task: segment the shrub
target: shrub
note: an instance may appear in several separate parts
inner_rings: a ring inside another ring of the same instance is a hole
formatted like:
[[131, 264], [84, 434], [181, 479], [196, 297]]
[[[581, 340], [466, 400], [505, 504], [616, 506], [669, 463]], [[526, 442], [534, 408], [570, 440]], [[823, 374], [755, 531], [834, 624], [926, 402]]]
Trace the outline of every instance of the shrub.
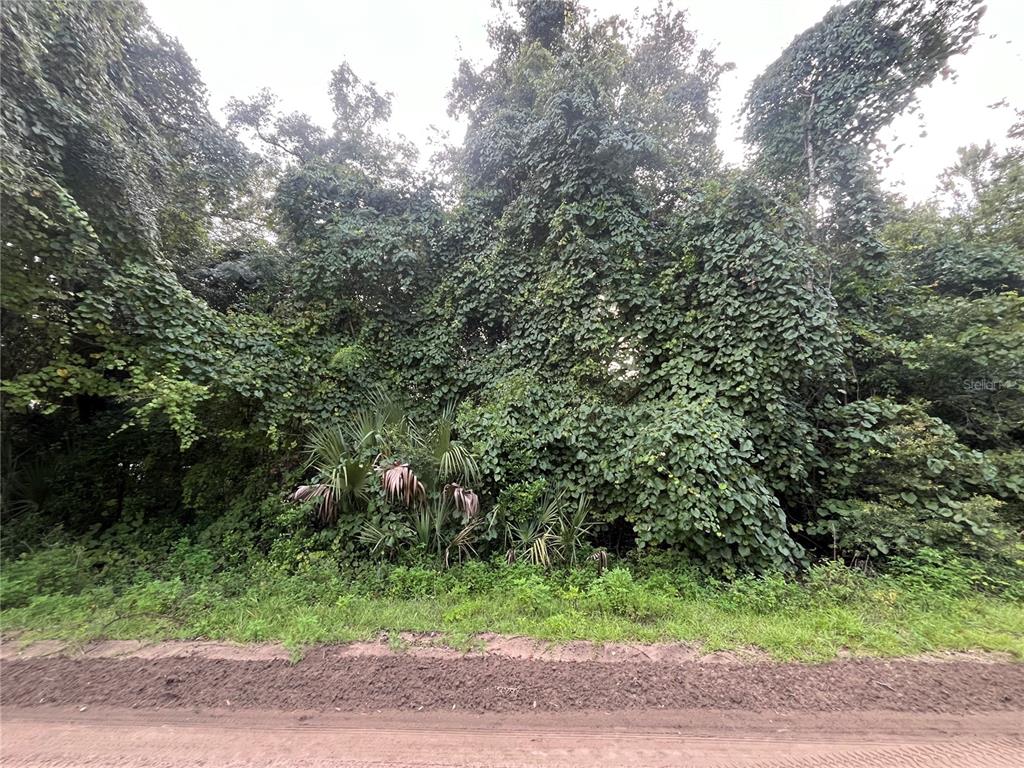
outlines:
[[[548, 488], [566, 488], [574, 495], [586, 491], [600, 521], [627, 520], [633, 527], [640, 548], [666, 546], [687, 552], [707, 569], [720, 573], [738, 566], [763, 570], [790, 568], [803, 556], [803, 550], [790, 536], [784, 513], [769, 474], [762, 471], [763, 452], [751, 437], [751, 423], [709, 396], [680, 395], [674, 399], [639, 401], [626, 406], [589, 397], [569, 384], [554, 386], [521, 374], [512, 381], [496, 384], [481, 395], [482, 405], [464, 411], [462, 425], [481, 458], [481, 468], [492, 489], [507, 488], [496, 507], [514, 515], [538, 502], [544, 486], [534, 479], [544, 476]], [[528, 469], [510, 479], [509, 471], [522, 465]]]
[[617, 567], [609, 570], [590, 584], [585, 596], [584, 604], [592, 610], [621, 616], [638, 621], [649, 621], [668, 615], [671, 611], [670, 598], [666, 594], [647, 589], [643, 583], [636, 582], [628, 568]]
[[179, 579], [165, 580], [154, 580], [143, 576], [137, 583], [127, 590], [122, 599], [123, 606], [129, 611], [146, 614], [157, 614], [169, 612], [179, 607], [182, 599], [186, 594], [185, 584]]
[[497, 573], [488, 563], [478, 560], [469, 560], [450, 572], [455, 580], [468, 594], [476, 595], [490, 591], [495, 585], [497, 578]]
[[517, 568], [509, 578], [504, 579], [499, 592], [494, 593], [496, 597], [500, 594], [502, 599], [510, 605], [513, 611], [525, 615], [536, 616], [545, 615], [551, 611], [556, 602], [554, 590], [550, 581], [546, 579], [541, 571]]
[[176, 542], [169, 555], [164, 571], [171, 576], [175, 576], [187, 582], [201, 582], [212, 576], [216, 569], [217, 557], [209, 548], [193, 544], [185, 537]]
[[951, 427], [925, 413], [920, 405], [904, 405], [877, 397], [840, 407], [834, 415], [836, 423], [832, 463], [823, 488], [824, 499], [809, 530], [822, 536], [847, 557], [881, 559], [911, 556], [923, 547], [947, 548], [968, 556], [1009, 556], [1016, 537], [999, 515], [1003, 502], [984, 493], [995, 471], [984, 455], [961, 444]]
[[815, 604], [842, 604], [853, 600], [862, 595], [866, 589], [869, 579], [862, 570], [850, 567], [838, 560], [832, 560], [813, 565], [808, 569], [805, 580], [808, 601]]
[[696, 598], [705, 591], [705, 580], [699, 569], [694, 563], [693, 556], [681, 551], [648, 548], [632, 554], [630, 558], [631, 569], [637, 579], [664, 591], [669, 591], [683, 598]]
[[431, 596], [437, 593], [439, 589], [439, 575], [437, 571], [418, 566], [407, 566], [399, 565], [388, 570], [386, 577], [386, 594], [391, 597], [400, 598], [422, 598]]
[[953, 551], [936, 549], [925, 547], [909, 558], [895, 558], [891, 566], [891, 572], [908, 592], [916, 595], [930, 597], [940, 596], [949, 597], [962, 597], [986, 586], [987, 580], [984, 567], [980, 563], [963, 557]]
[[732, 582], [724, 593], [725, 603], [735, 609], [763, 614], [771, 613], [793, 604], [797, 601], [800, 592], [799, 587], [795, 582], [788, 580], [781, 574], [772, 574], [758, 577], [752, 576], [743, 576]]
[[82, 544], [47, 547], [32, 553], [24, 553], [15, 560], [4, 563], [0, 573], [0, 603], [4, 609], [26, 606], [36, 595], [76, 595], [93, 582], [93, 555]]

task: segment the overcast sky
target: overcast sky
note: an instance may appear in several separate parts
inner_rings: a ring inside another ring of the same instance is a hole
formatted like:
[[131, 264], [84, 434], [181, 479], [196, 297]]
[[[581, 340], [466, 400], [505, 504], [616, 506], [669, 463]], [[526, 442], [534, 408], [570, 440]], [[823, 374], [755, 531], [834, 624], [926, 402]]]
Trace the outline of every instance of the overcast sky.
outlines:
[[[144, 0], [158, 26], [179, 39], [195, 61], [209, 89], [213, 108], [219, 111], [230, 97], [248, 97], [266, 86], [278, 94], [285, 109], [303, 111], [326, 126], [332, 121], [327, 89], [331, 69], [347, 60], [357, 75], [394, 94], [392, 128], [427, 150], [434, 126], [458, 142], [464, 128], [447, 117], [445, 97], [459, 58], [487, 61], [486, 23], [496, 15], [488, 0]], [[885, 172], [885, 178], [914, 200], [926, 199], [933, 190], [937, 172], [955, 161], [957, 146], [991, 140], [1000, 144], [1014, 119], [1011, 109], [989, 109], [989, 105], [1005, 99], [1018, 108], [1024, 106], [1024, 0], [989, 0], [980, 35], [969, 53], [953, 61], [957, 81], [940, 81], [920, 94], [928, 136], [920, 138], [919, 122], [912, 114], [900, 119], [889, 134], [890, 146], [905, 145]], [[736, 116], [750, 83], [796, 35], [818, 20], [833, 3], [829, 0], [680, 0], [675, 5], [689, 10], [690, 20], [703, 45], [717, 48], [719, 60], [734, 62], [736, 69], [724, 77], [720, 102], [722, 121], [719, 140], [728, 162], [740, 163], [745, 153]], [[654, 7], [657, 0], [590, 0], [584, 3], [599, 15], [630, 15]]]

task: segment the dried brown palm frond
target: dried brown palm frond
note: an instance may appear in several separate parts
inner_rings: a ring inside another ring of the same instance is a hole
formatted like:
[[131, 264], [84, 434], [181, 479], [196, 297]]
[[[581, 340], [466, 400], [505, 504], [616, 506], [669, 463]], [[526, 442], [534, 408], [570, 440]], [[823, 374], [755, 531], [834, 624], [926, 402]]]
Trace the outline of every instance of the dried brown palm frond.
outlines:
[[596, 563], [598, 575], [602, 574], [608, 568], [609, 556], [607, 551], [603, 549], [599, 549], [594, 551], [590, 556], [590, 559]]
[[538, 536], [524, 553], [524, 557], [528, 563], [542, 566], [546, 568], [551, 566], [553, 557], [552, 546], [553, 538], [546, 534]]
[[299, 502], [317, 499], [317, 517], [322, 524], [329, 524], [337, 518], [337, 506], [335, 492], [331, 485], [323, 483], [308, 485], [300, 485], [293, 493], [288, 496], [288, 500]]
[[472, 490], [464, 488], [456, 483], [449, 483], [445, 488], [445, 492], [452, 500], [456, 509], [460, 512], [467, 518], [473, 519], [479, 516], [480, 510], [480, 503], [478, 495]]
[[396, 461], [382, 471], [381, 480], [386, 498], [390, 501], [398, 501], [409, 507], [425, 503], [426, 499], [426, 492], [423, 484], [415, 475], [408, 464]]

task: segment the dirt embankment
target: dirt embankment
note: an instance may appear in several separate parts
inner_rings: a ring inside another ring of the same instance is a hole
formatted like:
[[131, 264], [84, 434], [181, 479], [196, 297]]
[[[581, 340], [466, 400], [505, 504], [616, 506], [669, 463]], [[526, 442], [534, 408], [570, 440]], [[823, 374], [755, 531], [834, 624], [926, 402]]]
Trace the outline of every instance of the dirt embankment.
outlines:
[[816, 665], [722, 658], [713, 662], [681, 657], [669, 661], [547, 660], [512, 654], [460, 655], [453, 653], [354, 652], [347, 646], [316, 648], [294, 665], [277, 651], [227, 655], [215, 644], [207, 654], [197, 643], [177, 655], [163, 655], [158, 645], [126, 657], [16, 655], [5, 643], [0, 702], [6, 706], [64, 705], [79, 706], [99, 705], [148, 708], [218, 708], [339, 711], [395, 710], [410, 709], [484, 712], [655, 709], [737, 709], [757, 711], [807, 711], [830, 712], [874, 710], [946, 713], [1024, 710], [1024, 664], [961, 660], [950, 661], [847, 659]]

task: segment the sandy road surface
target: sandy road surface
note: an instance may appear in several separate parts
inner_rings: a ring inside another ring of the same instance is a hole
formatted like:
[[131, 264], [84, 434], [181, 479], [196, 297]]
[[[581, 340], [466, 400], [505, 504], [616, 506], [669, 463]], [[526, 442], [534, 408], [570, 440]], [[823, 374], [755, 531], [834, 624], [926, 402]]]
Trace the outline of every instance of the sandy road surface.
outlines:
[[938, 767], [1018, 768], [1024, 764], [1024, 723], [1019, 713], [996, 712], [962, 716], [912, 713], [872, 712], [773, 714], [711, 710], [562, 713], [465, 714], [436, 712], [326, 713], [208, 710], [139, 710], [90, 706], [86, 708], [4, 708], [0, 757], [4, 766], [163, 768], [174, 766], [338, 768], [375, 768], [536, 766], [540, 767], [617, 766], [652, 768], [674, 766], [749, 768]]
[[817, 665], [773, 662], [761, 657], [705, 656], [679, 646], [580, 646], [556, 650], [499, 639], [477, 654], [429, 646], [396, 653], [383, 643], [314, 648], [295, 664], [282, 648], [197, 642], [144, 644], [105, 642], [79, 649], [51, 644], [0, 643], [0, 766], [163, 768], [193, 766], [262, 768], [267, 766], [411, 768], [415, 766], [643, 767], [822, 768], [863, 767], [1024, 768], [1024, 665], [1003, 658], [966, 655], [910, 660], [848, 659]]

